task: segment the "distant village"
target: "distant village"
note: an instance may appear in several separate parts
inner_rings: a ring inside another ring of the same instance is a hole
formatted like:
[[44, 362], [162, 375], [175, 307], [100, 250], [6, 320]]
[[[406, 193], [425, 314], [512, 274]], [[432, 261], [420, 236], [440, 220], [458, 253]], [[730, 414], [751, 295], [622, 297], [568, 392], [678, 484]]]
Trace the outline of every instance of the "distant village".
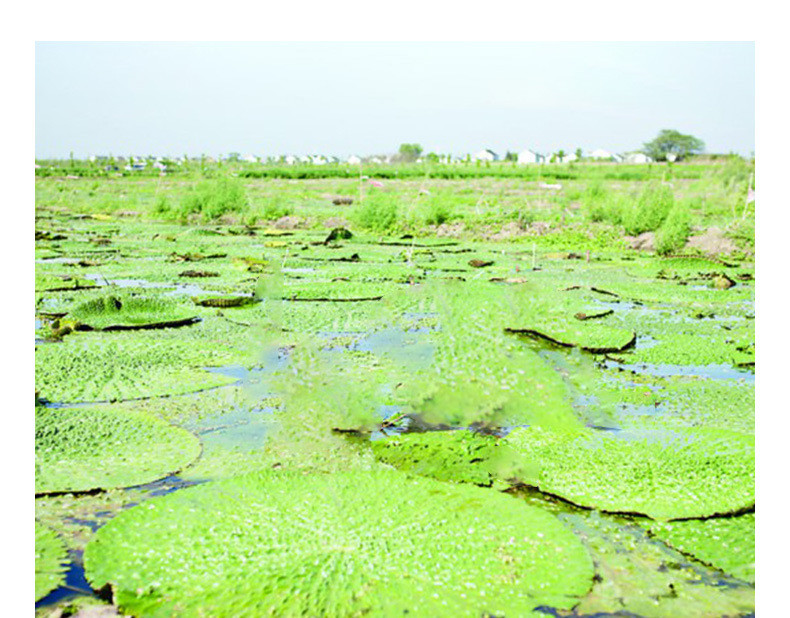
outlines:
[[[108, 165], [116, 169], [143, 170], [150, 166], [165, 171], [168, 165], [182, 165], [190, 161], [219, 162], [237, 162], [272, 165], [278, 164], [291, 165], [330, 165], [393, 164], [405, 162], [401, 154], [366, 156], [352, 155], [346, 158], [319, 154], [305, 155], [260, 156], [249, 154], [230, 153], [216, 157], [208, 156], [186, 157], [129, 156], [101, 156], [93, 155], [88, 158], [91, 162]], [[418, 164], [426, 162], [448, 164], [458, 164], [508, 162], [520, 165], [543, 164], [565, 164], [585, 161], [630, 164], [646, 164], [654, 162], [651, 157], [642, 152], [613, 153], [603, 149], [598, 149], [588, 152], [582, 152], [580, 148], [570, 154], [561, 150], [551, 154], [544, 154], [528, 149], [518, 152], [512, 152], [502, 155], [490, 149], [484, 149], [477, 152], [460, 156], [430, 153], [415, 158], [409, 161]], [[674, 156], [669, 154], [667, 159], [673, 162]]]

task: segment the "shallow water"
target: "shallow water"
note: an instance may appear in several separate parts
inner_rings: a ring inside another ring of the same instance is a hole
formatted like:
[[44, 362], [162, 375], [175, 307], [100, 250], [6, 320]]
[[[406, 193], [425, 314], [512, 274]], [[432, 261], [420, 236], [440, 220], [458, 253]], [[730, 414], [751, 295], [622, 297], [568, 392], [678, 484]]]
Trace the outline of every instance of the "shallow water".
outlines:
[[719, 380], [741, 380], [747, 383], [754, 384], [756, 374], [748, 369], [742, 369], [728, 365], [707, 365], [703, 366], [659, 364], [648, 364], [644, 363], [634, 364], [621, 363], [608, 359], [604, 359], [601, 364], [608, 369], [612, 369], [631, 372], [635, 374], [649, 375], [658, 377], [689, 376], [700, 377]]

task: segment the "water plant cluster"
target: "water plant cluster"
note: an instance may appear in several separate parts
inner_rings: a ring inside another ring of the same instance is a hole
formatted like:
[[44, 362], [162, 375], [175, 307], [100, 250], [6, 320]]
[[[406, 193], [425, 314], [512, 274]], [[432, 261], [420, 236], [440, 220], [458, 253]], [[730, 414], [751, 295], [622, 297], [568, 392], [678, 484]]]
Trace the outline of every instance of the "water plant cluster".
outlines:
[[[276, 225], [253, 215], [270, 206], [301, 214], [321, 193], [359, 196], [359, 179], [329, 178], [318, 190], [305, 179], [293, 187], [248, 172], [222, 180], [225, 169], [157, 207], [158, 178], [138, 178], [137, 215], [118, 206], [127, 178], [66, 180], [39, 174], [36, 222], [36, 602], [41, 616], [83, 603], [106, 605], [133, 616], [371, 615], [498, 616], [599, 614], [733, 616], [754, 612], [754, 265], [747, 242], [726, 257], [687, 253], [662, 256], [630, 250], [596, 225], [671, 231], [691, 197], [670, 190], [649, 170], [625, 189], [596, 167], [569, 177], [602, 184], [541, 205], [558, 222], [578, 199], [578, 220], [549, 234], [494, 238], [472, 232], [451, 237], [406, 230], [404, 220], [488, 225], [516, 202], [510, 177], [482, 179], [495, 189], [488, 199], [466, 181], [444, 181], [422, 196], [407, 180], [378, 194], [365, 185], [361, 204], [318, 207], [312, 225]], [[737, 173], [688, 166], [689, 182], [739, 186]], [[697, 204], [686, 211], [695, 223], [726, 216], [716, 207]], [[631, 217], [614, 224], [605, 222], [610, 197]], [[64, 587], [67, 572], [85, 575], [79, 591]], [[320, 216], [349, 216], [324, 228]]]

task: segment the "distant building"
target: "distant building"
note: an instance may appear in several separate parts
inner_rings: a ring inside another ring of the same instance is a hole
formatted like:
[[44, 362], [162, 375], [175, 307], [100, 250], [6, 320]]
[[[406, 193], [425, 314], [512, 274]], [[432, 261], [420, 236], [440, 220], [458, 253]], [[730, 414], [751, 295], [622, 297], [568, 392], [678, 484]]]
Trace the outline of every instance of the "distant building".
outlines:
[[578, 160], [578, 156], [574, 153], [568, 153], [570, 154], [566, 154], [562, 157], [557, 158], [558, 162], [563, 163], [570, 163], [575, 161]]
[[611, 160], [615, 159], [614, 155], [608, 151], [601, 149], [596, 149], [587, 155], [589, 159], [600, 160]]
[[293, 165], [297, 163], [299, 161], [298, 160], [295, 156], [291, 155], [287, 155], [283, 159], [285, 163], [289, 165]]
[[356, 165], [361, 164], [362, 161], [361, 158], [355, 155], [350, 155], [352, 156], [349, 156], [346, 162], [352, 165]]
[[472, 159], [476, 161], [490, 162], [499, 161], [499, 156], [495, 152], [489, 149], [485, 149], [474, 154]]
[[518, 153], [517, 160], [518, 164], [526, 164], [545, 163], [546, 157], [534, 151], [528, 149]]
[[253, 155], [249, 154], [242, 157], [242, 160], [246, 162], [252, 163], [256, 163], [258, 162], [258, 158]]
[[633, 152], [629, 153], [625, 153], [622, 158], [622, 162], [630, 164], [644, 164], [653, 162], [653, 159], [647, 155], [641, 152]]

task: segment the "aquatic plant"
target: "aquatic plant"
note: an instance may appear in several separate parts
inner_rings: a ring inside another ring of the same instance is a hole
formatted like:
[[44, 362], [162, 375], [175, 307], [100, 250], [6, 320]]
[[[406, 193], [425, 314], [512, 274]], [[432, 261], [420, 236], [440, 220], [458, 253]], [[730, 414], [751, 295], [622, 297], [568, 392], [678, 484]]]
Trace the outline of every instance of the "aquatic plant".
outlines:
[[552, 515], [495, 492], [468, 486], [455, 486], [391, 471], [350, 474], [309, 475], [263, 472], [205, 484], [158, 498], [120, 514], [101, 529], [85, 550], [86, 575], [96, 589], [111, 583], [115, 601], [123, 611], [150, 616], [203, 613], [214, 616], [258, 616], [273, 612], [286, 615], [440, 615], [527, 615], [540, 605], [570, 609], [590, 587], [594, 567], [583, 547]]
[[573, 432], [548, 431], [540, 427], [516, 428], [505, 439], [526, 461], [541, 466], [537, 478], [526, 478], [525, 482], [577, 504], [606, 511], [643, 514], [658, 520], [706, 517], [743, 510], [753, 506], [755, 494], [754, 437], [728, 431], [701, 428], [643, 432], [609, 432], [589, 430]]
[[589, 513], [566, 513], [559, 517], [575, 533], [589, 551], [596, 565], [596, 578], [591, 590], [574, 609], [574, 613], [584, 616], [618, 613], [647, 618], [665, 618], [669, 616], [739, 616], [750, 613], [754, 606], [754, 587], [723, 577], [721, 573], [692, 562], [663, 543], [649, 537], [647, 533], [631, 520], [626, 520], [593, 511]]
[[178, 471], [194, 461], [200, 454], [200, 442], [194, 435], [148, 414], [118, 409], [109, 405], [73, 408], [52, 408], [36, 407], [36, 493], [73, 492], [137, 485], [150, 482]]
[[717, 518], [698, 521], [694, 520], [664, 523], [645, 524], [650, 533], [683, 553], [690, 555], [735, 577], [754, 583], [755, 579], [755, 514], [745, 514], [737, 517]]
[[115, 294], [98, 298], [82, 303], [69, 312], [67, 318], [75, 321], [82, 327], [98, 330], [126, 330], [169, 327], [191, 324], [197, 319], [194, 313], [175, 302], [155, 297], [139, 297], [119, 295]]
[[35, 526], [35, 600], [38, 601], [65, 582], [65, 573], [68, 560], [66, 546], [54, 531], [36, 521]]
[[524, 475], [523, 471], [517, 469], [517, 459], [506, 444], [500, 444], [499, 438], [467, 431], [433, 431], [424, 433], [407, 433], [390, 438], [378, 440], [371, 443], [372, 450], [379, 460], [406, 472], [427, 476], [444, 481], [470, 483], [481, 486], [491, 486], [495, 481]]

